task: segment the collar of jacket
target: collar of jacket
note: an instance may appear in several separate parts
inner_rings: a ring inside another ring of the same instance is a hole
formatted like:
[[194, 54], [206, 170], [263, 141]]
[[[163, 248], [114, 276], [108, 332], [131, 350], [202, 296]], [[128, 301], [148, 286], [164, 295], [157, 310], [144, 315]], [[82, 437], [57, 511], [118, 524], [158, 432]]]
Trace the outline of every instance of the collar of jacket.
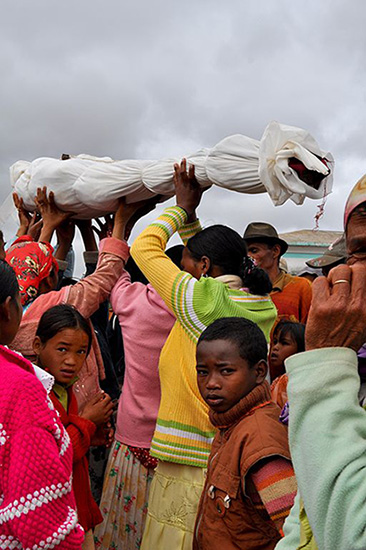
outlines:
[[272, 291], [270, 292], [279, 291], [283, 291], [284, 287], [288, 284], [293, 277], [291, 274], [289, 274], [282, 270], [280, 270], [280, 273], [274, 281], [272, 287]]
[[215, 427], [223, 429], [223, 428], [227, 428], [240, 420], [246, 415], [250, 413], [257, 408], [267, 405], [271, 400], [270, 386], [266, 380], [263, 383], [255, 387], [249, 394], [244, 397], [234, 406], [227, 411], [222, 413], [217, 413], [211, 410], [209, 412], [209, 417], [211, 422]]

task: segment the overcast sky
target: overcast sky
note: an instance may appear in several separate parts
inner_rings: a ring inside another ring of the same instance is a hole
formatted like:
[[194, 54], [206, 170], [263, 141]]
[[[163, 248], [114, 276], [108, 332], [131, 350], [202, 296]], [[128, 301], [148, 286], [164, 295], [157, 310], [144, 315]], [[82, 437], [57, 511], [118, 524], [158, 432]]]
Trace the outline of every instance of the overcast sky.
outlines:
[[[366, 36], [365, 29], [366, 3], [362, 1], [330, 0], [289, 1], [285, 0], [186, 0], [182, 2], [151, 0], [124, 2], [120, 0], [62, 0], [2, 0], [0, 24], [1, 110], [0, 137], [1, 203], [10, 191], [8, 167], [17, 160], [47, 156], [58, 157], [61, 153], [107, 155], [117, 159], [133, 158], [150, 159], [184, 155], [203, 147], [211, 147], [227, 135], [239, 133], [258, 139], [272, 119], [307, 129], [316, 139], [322, 149], [331, 151], [336, 161], [334, 192], [328, 199], [319, 229], [341, 229], [344, 202], [351, 187], [366, 170], [366, 75], [365, 66]], [[227, 223], [242, 233], [248, 222], [255, 220], [270, 221], [281, 232], [313, 227], [318, 201], [306, 200], [302, 207], [290, 203], [275, 208], [267, 195], [249, 196], [215, 188], [208, 192], [199, 211], [205, 224], [216, 222]]]

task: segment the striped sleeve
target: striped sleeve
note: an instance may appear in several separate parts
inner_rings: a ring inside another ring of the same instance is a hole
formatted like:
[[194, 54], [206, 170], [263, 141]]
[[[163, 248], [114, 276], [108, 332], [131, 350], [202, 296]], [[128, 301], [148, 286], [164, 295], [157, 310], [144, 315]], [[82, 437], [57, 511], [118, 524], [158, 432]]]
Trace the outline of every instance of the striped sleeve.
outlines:
[[292, 465], [288, 460], [281, 457], [276, 457], [261, 462], [252, 468], [248, 475], [252, 483], [248, 483], [248, 493], [258, 511], [265, 510], [275, 524], [279, 531], [281, 531], [284, 521], [289, 514], [295, 498], [297, 489], [296, 479]]
[[186, 246], [189, 239], [202, 230], [202, 228], [199, 219], [196, 219], [195, 221], [189, 224], [186, 224], [178, 229], [178, 232], [183, 243], [185, 247]]
[[187, 273], [181, 270], [166, 256], [165, 251], [166, 245], [170, 237], [178, 230], [184, 227], [187, 217], [186, 212], [181, 208], [176, 206], [165, 209], [162, 215], [155, 221], [148, 226], [137, 238], [134, 242], [131, 248], [131, 254], [138, 266], [168, 306], [179, 320], [184, 324], [189, 315], [181, 305], [187, 295], [187, 289], [189, 286], [189, 297], [193, 292], [193, 287], [197, 280]]

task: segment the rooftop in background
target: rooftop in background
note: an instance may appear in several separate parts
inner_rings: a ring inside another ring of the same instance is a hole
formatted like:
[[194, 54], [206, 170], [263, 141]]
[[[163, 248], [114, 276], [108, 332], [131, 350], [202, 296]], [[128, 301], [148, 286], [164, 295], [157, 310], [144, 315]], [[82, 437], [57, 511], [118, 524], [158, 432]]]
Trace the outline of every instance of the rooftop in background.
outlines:
[[280, 236], [283, 239], [290, 245], [295, 246], [304, 246], [327, 247], [339, 237], [342, 235], [343, 231], [334, 231], [318, 230], [304, 229], [302, 230], [289, 232], [287, 233], [281, 233]]
[[284, 257], [287, 262], [290, 273], [295, 274], [303, 270], [306, 266], [305, 262], [322, 255], [328, 246], [342, 235], [343, 231], [337, 231], [315, 230], [306, 229], [280, 234], [279, 236], [288, 243], [289, 247]]

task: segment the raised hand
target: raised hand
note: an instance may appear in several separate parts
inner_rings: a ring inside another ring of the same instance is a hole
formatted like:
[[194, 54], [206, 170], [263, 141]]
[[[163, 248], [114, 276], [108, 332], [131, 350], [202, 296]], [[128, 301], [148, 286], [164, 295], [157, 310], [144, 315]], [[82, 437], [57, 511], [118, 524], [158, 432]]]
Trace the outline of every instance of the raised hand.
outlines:
[[66, 212], [57, 207], [55, 202], [54, 193], [50, 191], [47, 197], [47, 188], [46, 186], [42, 188], [38, 188], [36, 196], [34, 200], [43, 221], [43, 225], [39, 239], [41, 241], [46, 242], [50, 242], [54, 230], [62, 224], [66, 220], [72, 216], [74, 212]]
[[119, 206], [114, 218], [114, 223], [112, 235], [115, 238], [127, 240], [134, 225], [140, 218], [155, 208], [156, 204], [160, 197], [159, 195], [146, 200], [136, 202], [127, 204], [125, 198], [121, 198]]
[[19, 227], [16, 234], [19, 237], [28, 234], [28, 230], [31, 219], [31, 214], [25, 209], [23, 199], [19, 197], [17, 193], [14, 192], [12, 195], [15, 208], [17, 209], [19, 221]]
[[155, 209], [156, 205], [159, 201], [162, 195], [157, 195], [146, 200], [137, 202], [130, 205], [125, 205], [125, 209], [129, 208], [126, 215], [126, 209], [124, 212], [124, 216], [129, 215], [130, 217], [126, 224], [124, 237], [127, 241], [133, 228], [137, 221]]
[[58, 247], [55, 253], [55, 257], [61, 260], [65, 260], [68, 253], [74, 237], [75, 233], [75, 222], [67, 218], [64, 222], [57, 227], [56, 231], [58, 243]]
[[198, 182], [195, 176], [195, 170], [194, 165], [190, 165], [187, 173], [187, 166], [186, 159], [183, 159], [180, 164], [174, 164], [174, 182], [176, 193], [176, 203], [186, 211], [189, 217], [193, 215], [200, 202], [203, 191]]
[[43, 224], [43, 221], [40, 215], [37, 211], [35, 211], [32, 216], [29, 225], [27, 233], [30, 236], [36, 241], [39, 239]]

